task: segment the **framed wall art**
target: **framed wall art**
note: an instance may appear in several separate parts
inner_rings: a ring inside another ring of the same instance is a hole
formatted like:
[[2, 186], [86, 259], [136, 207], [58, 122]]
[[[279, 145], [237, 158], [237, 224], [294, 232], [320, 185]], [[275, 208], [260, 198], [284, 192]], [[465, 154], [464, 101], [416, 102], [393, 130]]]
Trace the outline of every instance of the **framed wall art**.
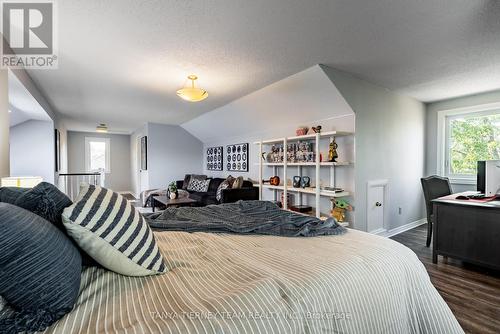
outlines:
[[249, 143], [242, 143], [240, 144], [226, 145], [226, 163], [227, 171], [240, 172], [248, 172], [249, 168]]
[[224, 153], [222, 145], [217, 147], [211, 147], [207, 148], [206, 153], [206, 166], [207, 170], [214, 171], [222, 171], [223, 169], [223, 160]]

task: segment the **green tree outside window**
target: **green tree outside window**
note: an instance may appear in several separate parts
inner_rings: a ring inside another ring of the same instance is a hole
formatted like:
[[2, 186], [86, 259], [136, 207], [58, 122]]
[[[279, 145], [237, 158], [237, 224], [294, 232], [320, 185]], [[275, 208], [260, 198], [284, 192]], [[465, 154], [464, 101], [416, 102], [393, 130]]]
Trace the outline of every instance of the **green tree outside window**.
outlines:
[[496, 114], [485, 116], [477, 116], [458, 118], [450, 120], [450, 147], [449, 151], [450, 165], [450, 174], [476, 174], [477, 170], [477, 161], [482, 160], [496, 160], [500, 159], [500, 114]]

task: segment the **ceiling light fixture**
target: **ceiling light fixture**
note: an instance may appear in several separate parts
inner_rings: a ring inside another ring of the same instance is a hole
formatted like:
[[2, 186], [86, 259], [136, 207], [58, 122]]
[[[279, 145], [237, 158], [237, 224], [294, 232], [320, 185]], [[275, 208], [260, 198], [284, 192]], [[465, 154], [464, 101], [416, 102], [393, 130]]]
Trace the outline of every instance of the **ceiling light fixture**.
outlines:
[[192, 81], [191, 82], [191, 86], [190, 87], [188, 86], [178, 90], [177, 95], [181, 98], [187, 101], [194, 102], [202, 101], [208, 97], [208, 93], [207, 91], [200, 88], [196, 88], [195, 85], [195, 81], [199, 78], [195, 75], [189, 75], [187, 78]]
[[108, 132], [108, 128], [106, 124], [103, 123], [99, 124], [96, 128], [96, 132], [101, 133], [106, 133]]

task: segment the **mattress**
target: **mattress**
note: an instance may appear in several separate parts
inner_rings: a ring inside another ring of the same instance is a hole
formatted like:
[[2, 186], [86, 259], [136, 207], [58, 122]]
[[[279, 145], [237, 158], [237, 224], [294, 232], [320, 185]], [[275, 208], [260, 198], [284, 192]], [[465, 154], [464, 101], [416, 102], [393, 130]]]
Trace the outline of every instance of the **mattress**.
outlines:
[[170, 271], [163, 275], [148, 277], [126, 277], [100, 268], [88, 268], [83, 271], [80, 294], [73, 311], [45, 331], [49, 333], [321, 333], [464, 333], [447, 305], [433, 286], [425, 269], [412, 251], [395, 241], [350, 229], [345, 235], [307, 238], [292, 238], [272, 236], [174, 232], [155, 232], [158, 243]]

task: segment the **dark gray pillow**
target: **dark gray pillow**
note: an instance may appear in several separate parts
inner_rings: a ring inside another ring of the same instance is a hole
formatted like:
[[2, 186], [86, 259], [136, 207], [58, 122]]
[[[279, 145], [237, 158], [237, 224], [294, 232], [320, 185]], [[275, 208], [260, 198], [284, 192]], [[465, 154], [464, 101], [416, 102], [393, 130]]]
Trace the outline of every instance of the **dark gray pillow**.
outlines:
[[72, 310], [78, 296], [82, 268], [80, 254], [71, 241], [58, 229], [54, 225], [37, 215], [16, 206], [5, 203], [0, 203], [0, 295], [4, 298], [12, 312], [0, 312], [0, 331], [9, 333], [42, 331]]
[[41, 182], [41, 183], [19, 196], [13, 204], [32, 212], [53, 223], [60, 229], [64, 230], [61, 216], [64, 209], [72, 205], [72, 201], [54, 185], [46, 182]]
[[9, 204], [14, 204], [18, 197], [30, 190], [27, 188], [7, 187], [1, 187], [0, 190], [0, 202], [11, 203]]
[[[67, 232], [62, 222], [62, 216], [63, 210], [73, 204], [69, 198], [55, 186], [47, 182], [43, 182], [19, 195], [13, 204], [32, 212], [38, 215], [53, 224], [65, 234], [67, 235]], [[84, 251], [80, 249], [83, 266], [99, 266], [89, 255], [87, 255]]]

